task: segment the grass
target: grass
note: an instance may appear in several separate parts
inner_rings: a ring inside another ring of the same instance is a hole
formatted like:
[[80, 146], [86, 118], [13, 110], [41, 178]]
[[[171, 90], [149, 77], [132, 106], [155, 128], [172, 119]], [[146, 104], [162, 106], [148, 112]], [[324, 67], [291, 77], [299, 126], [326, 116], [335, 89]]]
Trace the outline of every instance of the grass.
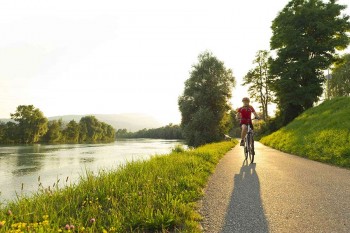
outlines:
[[268, 136], [262, 138], [260, 141], [264, 144], [283, 151], [305, 157], [310, 159], [335, 165], [343, 167], [350, 168], [350, 97], [342, 97], [326, 101], [320, 105], [306, 111], [285, 127]]
[[1, 206], [0, 211], [0, 232], [199, 232], [198, 223], [201, 218], [197, 211], [197, 202], [203, 194], [203, 190], [209, 176], [214, 170], [220, 158], [238, 142], [233, 141], [205, 145], [196, 149], [184, 150], [178, 147], [168, 155], [154, 157], [146, 161], [134, 161], [120, 167], [114, 171], [100, 171], [98, 175], [88, 174], [77, 185], [68, 185], [64, 188], [53, 191], [49, 189], [44, 189], [31, 197], [22, 197], [17, 200]]

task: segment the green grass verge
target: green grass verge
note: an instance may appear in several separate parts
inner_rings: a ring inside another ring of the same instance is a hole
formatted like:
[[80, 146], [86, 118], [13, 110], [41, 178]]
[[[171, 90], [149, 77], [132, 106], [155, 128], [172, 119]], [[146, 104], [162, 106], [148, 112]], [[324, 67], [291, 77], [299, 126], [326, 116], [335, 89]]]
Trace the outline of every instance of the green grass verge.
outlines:
[[197, 202], [203, 194], [203, 190], [209, 176], [214, 170], [220, 158], [238, 142], [234, 141], [210, 144], [191, 150], [184, 151], [177, 148], [170, 155], [156, 156], [146, 161], [135, 161], [119, 167], [116, 171], [102, 171], [96, 176], [89, 174], [76, 185], [71, 185], [59, 190], [39, 192], [32, 197], [23, 197], [0, 208], [0, 232], [169, 232], [199, 232], [198, 223], [201, 218], [197, 211]]
[[305, 157], [310, 159], [344, 167], [350, 168], [350, 97], [342, 97], [323, 102], [322, 104], [306, 111], [285, 127], [268, 136], [262, 138], [260, 141], [264, 144], [283, 151]]

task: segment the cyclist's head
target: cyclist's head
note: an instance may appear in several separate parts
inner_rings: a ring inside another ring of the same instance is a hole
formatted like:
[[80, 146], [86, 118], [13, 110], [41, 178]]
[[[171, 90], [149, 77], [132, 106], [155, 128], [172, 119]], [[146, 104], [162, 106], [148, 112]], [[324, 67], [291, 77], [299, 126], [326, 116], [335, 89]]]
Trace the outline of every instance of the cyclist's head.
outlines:
[[247, 97], [244, 97], [242, 100], [242, 101], [244, 104], [245, 105], [249, 105], [250, 101], [251, 100]]

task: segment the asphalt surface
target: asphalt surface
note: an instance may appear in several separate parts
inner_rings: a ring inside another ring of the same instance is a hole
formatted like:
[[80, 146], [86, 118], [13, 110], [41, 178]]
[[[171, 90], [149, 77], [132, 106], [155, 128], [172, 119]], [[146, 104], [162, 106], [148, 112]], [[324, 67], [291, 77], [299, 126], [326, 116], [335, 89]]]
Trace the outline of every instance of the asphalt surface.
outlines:
[[205, 194], [201, 202], [200, 212], [203, 217], [202, 226], [204, 232], [226, 233], [241, 232], [295, 232], [299, 233], [310, 232], [324, 233], [333, 232], [350, 232], [350, 170], [335, 167], [277, 151], [256, 142], [256, 154], [255, 163], [250, 165], [244, 163], [243, 148], [238, 145], [224, 156], [211, 177], [205, 190]]

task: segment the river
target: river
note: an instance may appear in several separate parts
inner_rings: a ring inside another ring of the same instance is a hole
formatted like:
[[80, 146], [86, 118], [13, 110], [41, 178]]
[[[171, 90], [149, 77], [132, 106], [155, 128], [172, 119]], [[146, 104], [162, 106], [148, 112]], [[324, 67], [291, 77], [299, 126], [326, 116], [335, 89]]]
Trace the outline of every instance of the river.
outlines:
[[96, 174], [102, 169], [106, 170], [115, 169], [119, 165], [131, 160], [149, 159], [151, 155], [169, 153], [173, 147], [179, 144], [184, 144], [180, 141], [174, 140], [148, 139], [126, 139], [107, 144], [87, 144], [43, 145], [39, 144], [20, 146], [0, 146], [0, 202], [5, 202], [9, 200], [13, 200], [18, 195], [29, 195], [37, 191], [40, 181], [45, 188], [51, 187], [60, 180], [59, 184], [76, 183], [88, 170]]

